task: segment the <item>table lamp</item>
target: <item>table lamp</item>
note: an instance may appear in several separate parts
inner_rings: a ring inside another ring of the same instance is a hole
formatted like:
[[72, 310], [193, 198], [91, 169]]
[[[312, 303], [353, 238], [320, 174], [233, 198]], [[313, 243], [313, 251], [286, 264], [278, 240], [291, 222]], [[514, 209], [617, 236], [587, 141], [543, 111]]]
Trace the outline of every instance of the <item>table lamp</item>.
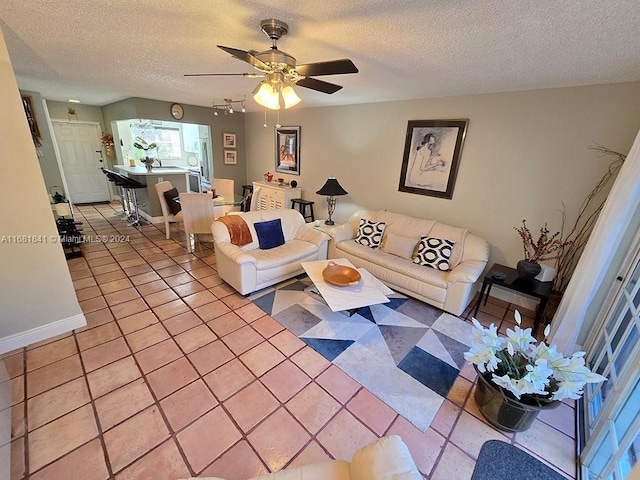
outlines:
[[348, 194], [339, 183], [336, 178], [332, 176], [333, 177], [329, 177], [321, 189], [316, 192], [318, 195], [327, 196], [328, 212], [328, 218], [325, 222], [326, 225], [334, 225], [334, 221], [332, 220], [332, 216], [334, 212], [337, 201], [336, 196], [346, 195]]

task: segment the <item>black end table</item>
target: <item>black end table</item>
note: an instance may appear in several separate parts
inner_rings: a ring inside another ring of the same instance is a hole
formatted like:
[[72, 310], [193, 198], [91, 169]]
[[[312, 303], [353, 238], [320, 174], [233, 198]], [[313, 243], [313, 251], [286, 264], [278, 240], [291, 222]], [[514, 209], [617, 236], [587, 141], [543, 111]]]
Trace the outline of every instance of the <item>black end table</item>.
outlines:
[[499, 264], [493, 264], [484, 278], [481, 292], [475, 307], [473, 316], [476, 317], [484, 295], [484, 304], [486, 305], [492, 286], [495, 285], [530, 296], [537, 298], [539, 301], [534, 320], [534, 325], [532, 333], [535, 336], [552, 289], [552, 281], [543, 282], [533, 279], [524, 279], [519, 277], [516, 269]]

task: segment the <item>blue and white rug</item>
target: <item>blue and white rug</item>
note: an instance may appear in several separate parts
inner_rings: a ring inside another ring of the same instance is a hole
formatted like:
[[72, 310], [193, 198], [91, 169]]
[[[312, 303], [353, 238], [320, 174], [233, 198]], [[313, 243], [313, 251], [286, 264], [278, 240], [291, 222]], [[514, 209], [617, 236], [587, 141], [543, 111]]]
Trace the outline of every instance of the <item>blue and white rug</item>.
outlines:
[[314, 295], [304, 291], [313, 283], [304, 275], [252, 294], [249, 298], [264, 311], [408, 420], [423, 432], [427, 430], [457, 377], [465, 361], [463, 355], [469, 348], [471, 337], [471, 324], [427, 304], [397, 293], [390, 296], [391, 302], [363, 308], [350, 317], [343, 313], [335, 313]]

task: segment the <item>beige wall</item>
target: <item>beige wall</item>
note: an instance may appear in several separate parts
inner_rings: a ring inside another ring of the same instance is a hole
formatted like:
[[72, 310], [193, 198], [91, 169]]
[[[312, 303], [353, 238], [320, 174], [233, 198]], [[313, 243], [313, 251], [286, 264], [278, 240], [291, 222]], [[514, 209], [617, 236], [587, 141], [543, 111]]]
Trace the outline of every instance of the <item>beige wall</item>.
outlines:
[[[0, 33], [0, 190], [3, 194], [4, 201], [0, 203], [1, 228], [0, 235], [4, 240], [0, 245], [1, 284], [0, 293], [0, 352], [40, 340], [81, 325], [85, 322], [77, 300], [63, 251], [60, 244], [50, 240], [59, 238], [44, 182], [22, 105], [18, 89], [4, 40]], [[13, 243], [12, 236], [33, 236], [43, 241], [24, 243]]]
[[[524, 218], [535, 234], [545, 221], [553, 232], [561, 227], [561, 206], [565, 203], [569, 222], [574, 220], [579, 206], [608, 167], [611, 158], [602, 158], [588, 147], [597, 143], [627, 153], [640, 126], [640, 82], [630, 83], [429, 99], [323, 108], [298, 108], [279, 114], [282, 126], [301, 125], [301, 176], [284, 176], [289, 180], [296, 179], [303, 190], [303, 197], [316, 201], [316, 212], [326, 218], [326, 201], [315, 194], [329, 175], [335, 175], [350, 195], [339, 198], [335, 219], [342, 222], [357, 208], [387, 209], [467, 227], [491, 242], [491, 261], [514, 265], [522, 257], [521, 242], [514, 229]], [[453, 197], [449, 200], [398, 192], [398, 186], [408, 120], [455, 119], [468, 118], [469, 122]], [[246, 121], [248, 181], [260, 179], [265, 171], [274, 171], [274, 115], [269, 116], [269, 128], [263, 128], [264, 113], [250, 113]]]
[[[102, 132], [105, 132], [104, 122], [101, 107], [81, 104], [77, 104], [47, 100], [46, 102], [49, 115], [52, 120], [68, 120], [82, 122], [92, 122], [99, 123]], [[69, 108], [75, 109], [76, 115], [71, 116], [68, 112]]]

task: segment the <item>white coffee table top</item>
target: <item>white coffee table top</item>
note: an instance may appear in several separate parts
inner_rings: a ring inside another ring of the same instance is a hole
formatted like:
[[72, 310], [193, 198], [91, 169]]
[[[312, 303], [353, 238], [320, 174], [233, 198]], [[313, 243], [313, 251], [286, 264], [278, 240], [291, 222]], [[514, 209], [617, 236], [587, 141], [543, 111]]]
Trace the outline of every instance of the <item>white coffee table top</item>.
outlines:
[[336, 312], [354, 309], [371, 305], [390, 302], [387, 296], [394, 292], [363, 268], [357, 268], [361, 275], [361, 279], [358, 285], [343, 287], [335, 286], [326, 282], [322, 276], [322, 272], [330, 260], [338, 264], [355, 268], [353, 264], [347, 259], [336, 259], [307, 262], [302, 262], [301, 265], [320, 293], [325, 301], [332, 311]]

